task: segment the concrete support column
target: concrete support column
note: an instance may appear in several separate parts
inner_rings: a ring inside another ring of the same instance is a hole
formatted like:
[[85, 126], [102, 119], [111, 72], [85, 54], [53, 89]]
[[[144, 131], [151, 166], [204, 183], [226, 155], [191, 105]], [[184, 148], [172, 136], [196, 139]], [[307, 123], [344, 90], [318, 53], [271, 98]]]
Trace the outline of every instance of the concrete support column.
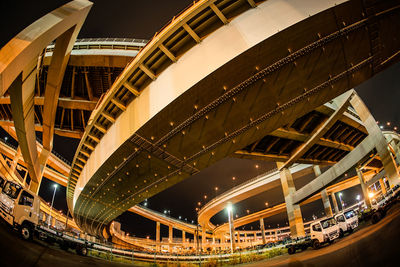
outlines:
[[168, 240], [169, 246], [169, 252], [172, 252], [172, 248], [173, 234], [173, 228], [171, 224], [169, 227], [169, 236]]
[[206, 230], [205, 225], [202, 225], [202, 250], [205, 250], [206, 240]]
[[255, 242], [257, 238], [256, 233], [255, 231], [254, 233], [254, 240]]
[[400, 182], [399, 177], [398, 169], [393, 157], [388, 148], [387, 141], [378, 125], [377, 124], [375, 119], [369, 111], [367, 107], [358, 95], [355, 94], [350, 101], [351, 104], [363, 122], [366, 129], [370, 135], [374, 136], [375, 146], [378, 154], [380, 158], [388, 178], [390, 186], [394, 185]]
[[[321, 197], [324, 207], [324, 209], [326, 216], [332, 216], [332, 210], [328, 195], [326, 189], [323, 189], [321, 192]], [[314, 165], [313, 167], [316, 178], [317, 177], [322, 173], [319, 166], [318, 165]]]
[[325, 215], [331, 217], [333, 213], [332, 214], [332, 210], [328, 195], [326, 189], [323, 189], [321, 192], [321, 198], [323, 202], [324, 207]]
[[288, 168], [281, 168], [283, 165], [283, 163], [278, 162], [277, 165], [280, 170], [280, 175], [283, 192], [285, 199], [289, 223], [292, 238], [293, 237], [304, 237], [305, 235], [303, 219], [301, 212], [300, 205], [292, 203], [292, 198], [296, 191], [294, 183], [293, 178]]
[[235, 242], [234, 231], [233, 217], [233, 213], [232, 210], [228, 210], [229, 223], [230, 235], [231, 250], [232, 254], [236, 246]]
[[23, 183], [24, 186], [27, 186], [26, 181], [28, 174], [28, 170], [26, 170], [25, 173]]
[[186, 238], [185, 231], [182, 231], [182, 244], [186, 244]]
[[334, 212], [337, 213], [339, 212], [339, 209], [335, 193], [331, 193], [331, 196], [334, 208]]
[[364, 200], [366, 204], [367, 208], [371, 208], [371, 202], [368, 193], [368, 189], [363, 176], [362, 171], [358, 168], [356, 168], [356, 170], [360, 183], [364, 198]]
[[244, 233], [244, 242], [247, 242], [247, 233]]
[[160, 222], [157, 221], [156, 224], [156, 251], [158, 251], [159, 253], [160, 249]]
[[14, 156], [14, 158], [11, 164], [10, 169], [11, 173], [14, 173], [16, 169], [17, 164], [18, 166], [18, 162], [22, 157], [22, 155], [20, 147], [18, 146], [16, 153]]
[[382, 177], [380, 180], [379, 178], [379, 182], [382, 192], [382, 194], [386, 194], [387, 191], [386, 188], [385, 184]]
[[260, 227], [262, 235], [262, 244], [266, 244], [265, 228], [264, 224], [264, 220], [262, 217], [260, 220]]

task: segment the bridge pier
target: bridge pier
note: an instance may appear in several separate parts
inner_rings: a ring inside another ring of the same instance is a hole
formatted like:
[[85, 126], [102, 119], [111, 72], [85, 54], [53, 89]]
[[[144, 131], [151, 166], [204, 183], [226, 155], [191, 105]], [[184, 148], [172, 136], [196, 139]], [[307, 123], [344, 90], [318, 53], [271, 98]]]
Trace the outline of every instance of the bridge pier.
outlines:
[[383, 180], [383, 178], [381, 178], [380, 180], [379, 178], [379, 183], [381, 188], [382, 194], [386, 194], [387, 192], [385, 184]]
[[202, 251], [206, 250], [205, 249], [206, 241], [206, 230], [205, 225], [202, 225]]
[[292, 237], [304, 237], [305, 235], [303, 220], [301, 210], [299, 204], [293, 204], [292, 197], [296, 191], [294, 183], [293, 178], [289, 169], [285, 167], [283, 169], [282, 167], [284, 163], [277, 162], [277, 166], [280, 171], [280, 175], [281, 183], [285, 200], [288, 217], [291, 234]]
[[[265, 228], [264, 224], [264, 220], [262, 217], [260, 220], [260, 227], [262, 235], [262, 244], [266, 244]], [[254, 233], [254, 237], [256, 237], [256, 233]]]
[[235, 241], [235, 232], [233, 222], [233, 212], [230, 210], [228, 210], [229, 222], [229, 226], [230, 232], [229, 230], [230, 235], [231, 251], [232, 252], [234, 251], [236, 246]]
[[[328, 195], [326, 189], [323, 189], [321, 192], [321, 198], [323, 203], [324, 209], [324, 213], [325, 211], [326, 216], [332, 216], [332, 210]], [[321, 170], [319, 166], [318, 165], [314, 165], [313, 168], [316, 177], [318, 177], [320, 174], [321, 176]]]
[[159, 252], [160, 250], [160, 222], [157, 221], [156, 224], [156, 251]]
[[336, 195], [333, 191], [333, 193], [331, 193], [332, 203], [333, 201], [334, 210], [335, 214], [339, 212], [339, 209], [336, 197]]
[[172, 252], [172, 248], [173, 234], [173, 229], [172, 225], [169, 225], [169, 236], [168, 240], [169, 246], [169, 252]]
[[185, 245], [186, 243], [186, 232], [182, 230], [182, 244]]
[[364, 198], [365, 203], [367, 207], [367, 208], [371, 208], [371, 201], [368, 194], [368, 188], [366, 184], [365, 183], [364, 177], [360, 168], [356, 168], [357, 175], [359, 179], [360, 183]]
[[375, 119], [370, 112], [367, 107], [358, 95], [354, 93], [354, 95], [350, 101], [351, 104], [356, 111], [360, 118], [363, 122], [366, 129], [369, 135], [373, 135], [374, 139], [375, 147], [382, 163], [385, 171], [388, 177], [389, 182], [390, 186], [394, 185], [399, 183], [399, 175], [396, 163], [393, 156], [389, 150], [387, 141], [381, 130], [377, 124]]

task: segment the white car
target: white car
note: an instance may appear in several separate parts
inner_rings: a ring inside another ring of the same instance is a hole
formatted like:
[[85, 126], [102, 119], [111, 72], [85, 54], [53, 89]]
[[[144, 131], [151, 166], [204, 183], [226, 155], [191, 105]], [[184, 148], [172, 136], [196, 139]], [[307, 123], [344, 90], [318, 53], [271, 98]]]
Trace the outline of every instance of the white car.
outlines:
[[349, 232], [349, 233], [353, 232], [354, 229], [358, 227], [358, 217], [354, 211], [355, 210], [347, 210], [347, 211], [339, 213], [335, 215], [335, 219], [339, 227], [339, 236], [343, 238], [344, 233]]

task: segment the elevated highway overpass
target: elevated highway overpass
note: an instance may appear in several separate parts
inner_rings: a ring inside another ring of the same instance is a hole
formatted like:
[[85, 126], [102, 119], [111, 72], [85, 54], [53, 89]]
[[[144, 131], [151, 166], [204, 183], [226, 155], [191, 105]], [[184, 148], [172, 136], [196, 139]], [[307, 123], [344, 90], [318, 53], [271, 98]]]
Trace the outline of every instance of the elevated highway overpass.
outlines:
[[[134, 205], [192, 175], [226, 156], [233, 156], [272, 159], [283, 163], [278, 168], [286, 170], [295, 162], [315, 164], [334, 164], [347, 156], [370, 135], [370, 127], [362, 127], [359, 122], [351, 118], [352, 110], [346, 108], [352, 100], [346, 99], [332, 109], [329, 105], [321, 106], [399, 60], [399, 40], [393, 37], [399, 28], [399, 4], [395, 1], [363, 2], [356, 0], [338, 2], [309, 0], [306, 4], [302, 1], [271, 0], [267, 1], [203, 0], [193, 4], [170, 22], [148, 43], [131, 40], [104, 40], [96, 45], [90, 40], [75, 43], [75, 39], [91, 5], [88, 1], [75, 0], [37, 21], [21, 33], [0, 51], [0, 86], [3, 104], [3, 127], [12, 132], [12, 122], [17, 126], [16, 136], [21, 145], [21, 152], [36, 189], [51, 150], [53, 134], [81, 138], [69, 175], [67, 191], [68, 205], [78, 225], [91, 234], [102, 234], [103, 226]], [[43, 148], [39, 156], [34, 130], [43, 131]], [[387, 158], [380, 155], [384, 148], [380, 140], [378, 153], [383, 165], [388, 164]], [[24, 104], [21, 92], [32, 96], [27, 103], [31, 109]], [[311, 194], [296, 192], [296, 199], [308, 198]], [[386, 170], [391, 179], [396, 177], [394, 168]], [[34, 31], [44, 23], [49, 31]], [[57, 14], [61, 14], [57, 23], [48, 19]], [[25, 117], [21, 116], [28, 110], [34, 111]], [[71, 25], [75, 25], [74, 32], [67, 31]], [[360, 116], [360, 121], [371, 119]], [[313, 193], [325, 187], [318, 186]], [[55, 45], [46, 46], [56, 39]]]
[[[229, 1], [222, 3], [211, 1], [199, 1], [183, 12], [157, 34], [124, 70], [92, 114], [73, 162], [68, 189], [68, 203], [78, 223], [88, 232], [101, 234], [103, 226], [133, 205], [196, 173], [217, 161], [246, 147], [279, 128], [288, 124], [369, 78], [398, 60], [399, 41], [392, 38], [398, 27], [399, 7], [395, 1], [378, 2], [368, 5], [358, 1], [310, 1], [307, 5], [302, 1], [275, 1], [257, 2], [257, 7], [252, 9], [247, 1]], [[345, 155], [332, 151], [326, 158], [339, 159]]]

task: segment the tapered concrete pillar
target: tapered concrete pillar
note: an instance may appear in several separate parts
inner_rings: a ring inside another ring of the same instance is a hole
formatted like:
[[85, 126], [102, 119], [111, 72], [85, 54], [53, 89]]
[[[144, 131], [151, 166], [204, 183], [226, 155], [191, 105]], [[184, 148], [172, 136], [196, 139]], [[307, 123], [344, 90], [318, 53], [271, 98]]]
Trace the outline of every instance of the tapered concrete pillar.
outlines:
[[292, 237], [304, 237], [305, 235], [303, 220], [302, 214], [301, 212], [300, 205], [292, 203], [292, 197], [296, 191], [294, 183], [293, 178], [288, 168], [282, 168], [283, 163], [277, 162], [277, 166], [280, 171], [280, 175], [281, 183], [285, 200], [288, 217], [291, 234]]
[[378, 125], [377, 124], [375, 119], [369, 111], [367, 107], [358, 95], [355, 94], [350, 102], [353, 107], [354, 108], [364, 124], [365, 127], [369, 134], [370, 135], [374, 136], [375, 146], [388, 178], [390, 186], [400, 183], [399, 174], [396, 163], [393, 157], [388, 148], [387, 141]]
[[202, 225], [202, 250], [205, 250], [206, 240], [206, 230], [205, 225]]
[[321, 192], [321, 197], [324, 207], [324, 209], [326, 216], [332, 216], [332, 210], [328, 195], [326, 189], [323, 189]]
[[382, 177], [380, 180], [379, 178], [379, 183], [381, 188], [382, 194], [386, 194], [387, 191], [386, 188], [385, 184]]
[[265, 228], [264, 224], [264, 220], [262, 217], [260, 220], [260, 226], [262, 237], [262, 244], [266, 244]]
[[[326, 189], [323, 189], [321, 192], [321, 197], [324, 207], [324, 209], [326, 216], [332, 216], [332, 210], [328, 195]], [[313, 167], [316, 178], [317, 177], [322, 173], [319, 166], [318, 165], [314, 165]]]
[[160, 222], [157, 221], [156, 224], [156, 251], [159, 252], [160, 250]]
[[234, 233], [235, 235], [233, 220], [233, 214], [232, 210], [229, 210], [228, 208], [229, 227], [230, 231], [230, 241], [231, 253], [232, 251], [232, 254], [236, 247], [235, 238]]
[[169, 246], [169, 252], [172, 252], [172, 248], [173, 236], [173, 228], [171, 224], [169, 227], [169, 236], [168, 240]]
[[359, 168], [356, 168], [356, 170], [360, 183], [360, 184], [364, 198], [365, 203], [366, 203], [367, 208], [371, 208], [371, 201], [369, 197], [367, 185], [366, 186], [365, 181], [362, 172]]
[[332, 203], [333, 201], [334, 212], [337, 213], [339, 212], [339, 209], [336, 197], [336, 194], [335, 193], [331, 193]]
[[186, 244], [186, 240], [185, 231], [182, 231], [182, 244]]

